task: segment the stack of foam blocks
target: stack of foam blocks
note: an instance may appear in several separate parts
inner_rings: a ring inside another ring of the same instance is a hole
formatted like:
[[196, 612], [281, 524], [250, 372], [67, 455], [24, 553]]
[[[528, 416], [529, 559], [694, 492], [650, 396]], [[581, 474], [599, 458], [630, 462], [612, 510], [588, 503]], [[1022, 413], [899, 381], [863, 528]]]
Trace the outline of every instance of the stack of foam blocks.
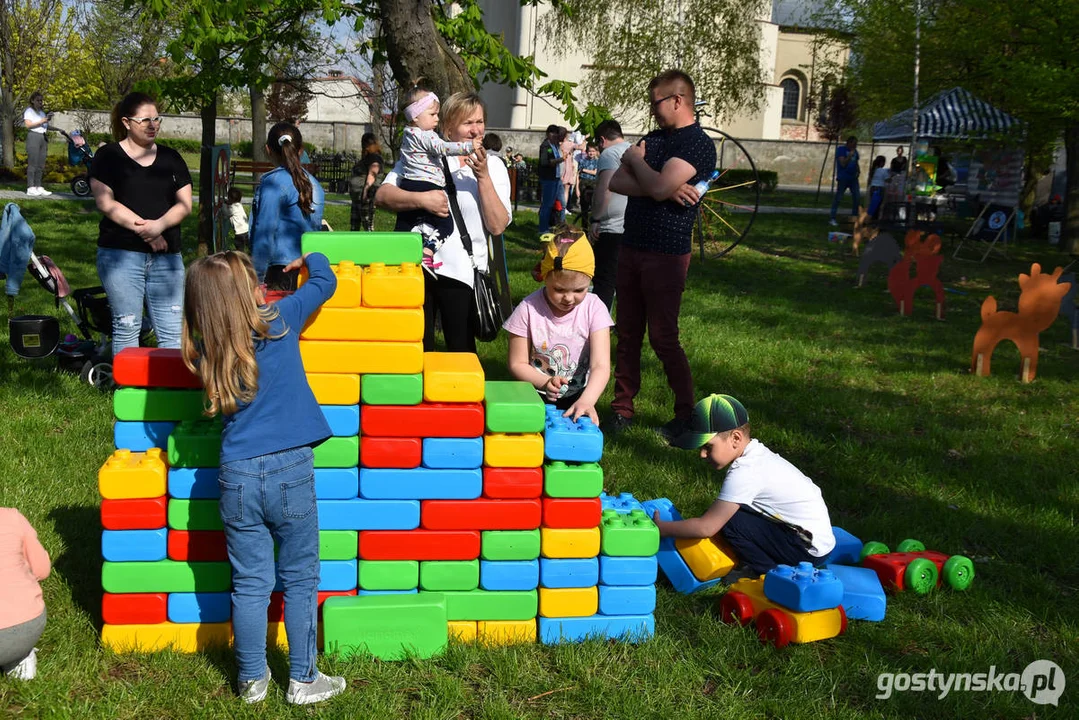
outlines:
[[[344, 655], [365, 651], [384, 659], [437, 654], [451, 638], [494, 644], [541, 641], [551, 643], [597, 636], [641, 640], [654, 633], [656, 527], [644, 514], [602, 517], [602, 433], [585, 418], [575, 423], [547, 410], [530, 383], [487, 380], [475, 354], [423, 353], [423, 281], [419, 235], [404, 233], [314, 233], [304, 236], [304, 251], [326, 253], [338, 279], [337, 291], [300, 332], [300, 350], [309, 383], [334, 435], [315, 449], [315, 485], [320, 527], [319, 646]], [[189, 652], [231, 642], [231, 573], [218, 506], [219, 420], [203, 417], [204, 399], [198, 379], [185, 369], [177, 351], [129, 348], [115, 358], [115, 452], [101, 469], [104, 645], [118, 651], [172, 648]], [[269, 606], [269, 642], [286, 647], [280, 583]]]

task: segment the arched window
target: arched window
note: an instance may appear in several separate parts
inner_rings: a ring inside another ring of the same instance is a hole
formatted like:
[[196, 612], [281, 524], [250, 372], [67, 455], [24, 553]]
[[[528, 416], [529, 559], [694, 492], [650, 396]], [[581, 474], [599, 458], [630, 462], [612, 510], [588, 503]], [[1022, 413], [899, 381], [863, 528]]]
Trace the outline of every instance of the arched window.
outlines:
[[783, 119], [799, 119], [800, 84], [796, 79], [788, 77], [781, 81], [780, 86], [783, 92], [781, 115]]

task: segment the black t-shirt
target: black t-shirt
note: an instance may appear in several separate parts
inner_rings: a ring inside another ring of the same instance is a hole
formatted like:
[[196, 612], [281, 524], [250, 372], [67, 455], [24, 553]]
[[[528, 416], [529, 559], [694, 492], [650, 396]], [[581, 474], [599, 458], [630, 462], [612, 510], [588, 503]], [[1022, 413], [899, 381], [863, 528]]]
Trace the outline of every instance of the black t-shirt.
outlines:
[[[692, 231], [699, 206], [687, 207], [674, 200], [656, 201], [650, 197], [629, 197], [625, 213], [623, 241], [625, 245], [648, 251], [676, 255], [690, 253], [692, 246]], [[680, 158], [694, 167], [697, 171], [687, 183], [692, 185], [706, 178], [716, 167], [716, 152], [714, 144], [698, 123], [673, 130], [655, 130], [645, 137], [645, 161], [654, 171], [661, 172], [666, 162], [673, 158]]]
[[560, 178], [559, 168], [562, 166], [555, 162], [556, 158], [556, 152], [550, 141], [545, 139], [541, 144], [539, 150], [537, 177], [540, 180], [552, 181]]
[[[376, 164], [380, 165], [380, 172], [385, 169], [385, 163], [382, 157], [379, 153], [366, 153], [353, 167], [350, 182], [350, 193], [354, 195], [358, 198], [363, 191], [371, 165]], [[377, 176], [371, 190], [373, 190], [380, 184]]]
[[[144, 219], [153, 220], [161, 217], [175, 204], [177, 192], [192, 182], [189, 170], [179, 153], [172, 149], [158, 144], [154, 163], [144, 168], [128, 156], [118, 143], [111, 143], [96, 151], [89, 173], [90, 177], [110, 187], [117, 201]], [[134, 232], [118, 225], [107, 217], [102, 217], [99, 226], [98, 247], [145, 252], [152, 252], [150, 246]], [[166, 230], [162, 235], [168, 244], [168, 253], [178, 253], [181, 248], [179, 224]]]
[[905, 157], [897, 156], [892, 159], [890, 166], [890, 170], [894, 173], [902, 173], [907, 171], [908, 163], [908, 159]]

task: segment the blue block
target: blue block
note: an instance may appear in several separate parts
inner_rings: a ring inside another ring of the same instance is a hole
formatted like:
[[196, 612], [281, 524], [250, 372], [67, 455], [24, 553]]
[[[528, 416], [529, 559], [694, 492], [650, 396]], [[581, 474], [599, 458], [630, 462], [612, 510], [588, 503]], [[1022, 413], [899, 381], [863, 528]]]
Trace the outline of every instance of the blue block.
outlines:
[[360, 409], [358, 405], [321, 405], [320, 407], [330, 427], [332, 435], [336, 437], [349, 437], [358, 435], [360, 428]]
[[357, 592], [358, 596], [396, 595], [411, 594], [417, 594], [419, 589], [399, 590], [364, 590], [362, 589]]
[[838, 564], [826, 565], [844, 586], [842, 605], [848, 618], [878, 622], [884, 619], [886, 611], [886, 594], [876, 573], [873, 569]]
[[537, 559], [523, 561], [480, 561], [480, 588], [489, 591], [535, 590], [539, 585], [540, 567]]
[[[320, 580], [317, 591], [346, 591], [356, 589], [358, 585], [358, 571], [357, 560], [320, 560]], [[275, 581], [274, 592], [282, 592], [284, 588], [275, 562]]]
[[208, 623], [227, 622], [231, 617], [231, 592], [197, 592], [195, 593], [169, 593], [167, 603], [167, 614], [169, 622], [178, 623]]
[[653, 613], [656, 605], [656, 590], [654, 585], [632, 586], [609, 586], [600, 584], [598, 588], [599, 602], [598, 610], [600, 615], [611, 616], [646, 615]]
[[419, 527], [420, 513], [420, 503], [416, 500], [366, 500], [357, 498], [345, 500], [317, 500], [320, 530], [411, 530]]
[[617, 557], [600, 555], [599, 560], [599, 582], [605, 585], [614, 586], [631, 586], [654, 585], [657, 579], [658, 571], [658, 564], [655, 556], [647, 557]]
[[578, 559], [558, 559], [540, 558], [540, 586], [547, 588], [578, 588], [591, 587], [597, 585], [599, 581], [599, 566], [598, 557]]
[[557, 644], [563, 642], [579, 642], [592, 638], [601, 639], [614, 638], [637, 642], [649, 639], [654, 635], [655, 629], [654, 616], [650, 614], [633, 616], [612, 616], [596, 615], [588, 617], [558, 618], [537, 617], [537, 625], [539, 640], [544, 644]]
[[590, 418], [583, 416], [575, 422], [562, 415], [563, 411], [558, 409], [553, 405], [546, 405], [546, 412], [544, 438], [544, 449], [546, 457], [552, 461], [581, 462], [597, 462], [602, 458], [603, 434]]
[[169, 468], [168, 473], [168, 493], [170, 497], [180, 499], [219, 499], [220, 493], [218, 482], [218, 468]]
[[481, 496], [483, 482], [482, 469], [431, 469], [425, 468], [403, 469], [382, 469], [360, 468], [360, 496], [369, 499], [475, 499]]
[[155, 422], [116, 421], [114, 425], [114, 444], [117, 449], [127, 449], [133, 452], [143, 452], [151, 448], [167, 449], [169, 435], [178, 423], [161, 421]]
[[616, 496], [607, 495], [605, 492], [600, 495], [602, 506], [602, 510], [614, 510], [622, 514], [628, 514], [635, 509], [643, 509], [641, 502], [636, 499], [631, 493], [621, 493]]
[[808, 562], [802, 562], [795, 566], [781, 564], [766, 573], [763, 588], [766, 597], [772, 601], [797, 612], [809, 612], [833, 608], [841, 604], [843, 596], [843, 585], [832, 572], [826, 569], [818, 569]]
[[835, 563], [851, 565], [859, 565], [861, 561], [860, 555], [864, 543], [858, 538], [841, 528], [833, 526], [832, 530], [836, 540], [836, 544], [832, 551], [821, 561], [822, 565]]
[[[679, 553], [672, 538], [661, 538], [658, 552], [656, 556], [659, 566], [675, 590], [681, 593], [691, 593], [714, 585], [720, 582], [720, 577], [703, 583], [695, 577]], [[658, 511], [660, 519], [667, 521], [684, 519], [668, 498], [660, 498], [643, 502], [642, 507], [649, 517], [653, 517], [654, 513]]]
[[480, 468], [483, 463], [483, 436], [471, 438], [424, 438], [422, 442], [422, 467], [433, 469], [467, 469]]
[[359, 477], [358, 468], [316, 468], [314, 471], [316, 499], [350, 499], [358, 497]]
[[102, 556], [105, 561], [122, 562], [133, 562], [137, 561], [150, 562], [167, 559], [167, 528], [149, 530], [103, 530], [101, 537]]

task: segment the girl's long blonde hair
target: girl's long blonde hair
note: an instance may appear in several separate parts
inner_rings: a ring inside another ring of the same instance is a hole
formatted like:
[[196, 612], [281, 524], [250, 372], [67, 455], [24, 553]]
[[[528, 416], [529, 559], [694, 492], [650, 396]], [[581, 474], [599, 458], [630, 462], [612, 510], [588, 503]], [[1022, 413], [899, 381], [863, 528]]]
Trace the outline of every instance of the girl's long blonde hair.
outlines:
[[258, 386], [258, 368], [255, 357], [255, 341], [274, 339], [269, 332], [269, 324], [278, 314], [271, 306], [259, 306], [256, 299], [257, 277], [250, 259], [245, 253], [227, 251], [197, 259], [188, 269], [186, 277], [181, 345], [182, 358], [186, 366], [201, 378], [207, 396], [206, 415], [212, 416], [220, 412], [230, 416], [237, 411], [240, 402], [249, 403], [254, 399]]

